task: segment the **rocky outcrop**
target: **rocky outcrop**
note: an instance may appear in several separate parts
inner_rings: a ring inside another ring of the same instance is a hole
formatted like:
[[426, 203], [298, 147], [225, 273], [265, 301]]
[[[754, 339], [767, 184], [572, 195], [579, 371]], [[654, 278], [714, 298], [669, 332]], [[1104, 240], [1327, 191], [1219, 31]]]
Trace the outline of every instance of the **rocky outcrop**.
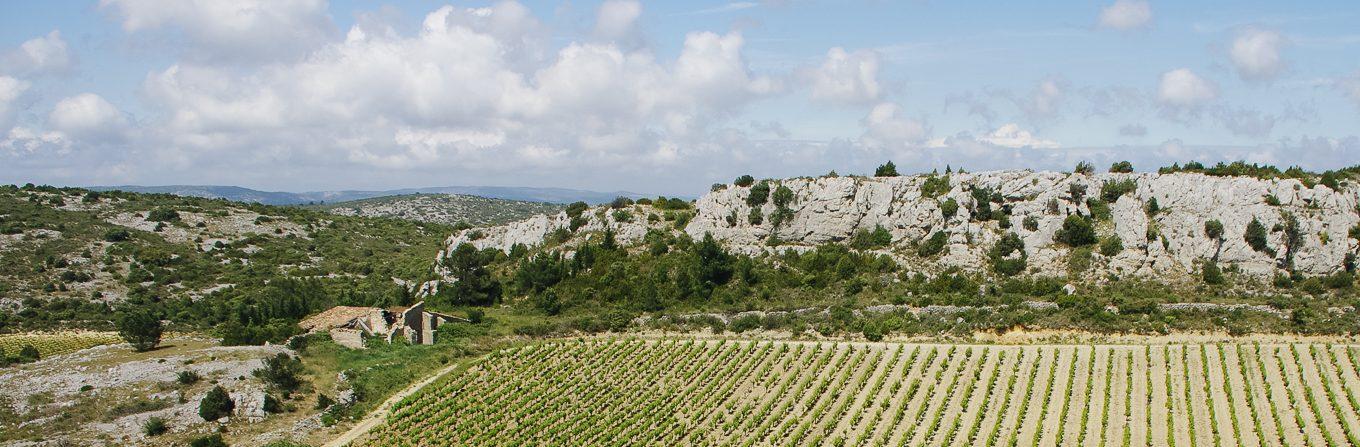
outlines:
[[[784, 205], [788, 218], [776, 226], [772, 217], [779, 209], [772, 199], [754, 208], [764, 219], [748, 219], [753, 212], [747, 203], [752, 187], [727, 186], [698, 199], [694, 216], [683, 231], [696, 238], [711, 233], [731, 250], [751, 255], [784, 250], [806, 250], [821, 244], [847, 241], [858, 231], [882, 227], [891, 234], [891, 245], [878, 249], [908, 268], [931, 273], [951, 267], [988, 272], [987, 251], [1008, 232], [1021, 237], [1028, 261], [1027, 275], [1067, 276], [1072, 249], [1054, 240], [1068, 215], [1092, 216], [1093, 211], [1085, 198], [1100, 198], [1107, 183], [1132, 182], [1131, 188], [1108, 203], [1108, 218], [1095, 219], [1097, 232], [1103, 239], [1118, 237], [1124, 249], [1104, 256], [1096, 249], [1084, 277], [1100, 280], [1111, 275], [1163, 279], [1187, 278], [1197, 272], [1204, 260], [1216, 259], [1219, 266], [1237, 268], [1242, 274], [1269, 279], [1292, 257], [1293, 269], [1310, 276], [1336, 273], [1360, 244], [1348, 234], [1359, 221], [1357, 185], [1345, 184], [1339, 192], [1322, 185], [1307, 187], [1298, 180], [1208, 176], [1203, 174], [1107, 173], [1089, 175], [1015, 170], [949, 174], [945, 188], [923, 188], [931, 176], [797, 178], [771, 181], [770, 189], [787, 188], [793, 198]], [[533, 218], [499, 227], [464, 232], [449, 238], [450, 248], [464, 242], [508, 251], [513, 244], [537, 245], [550, 233], [569, 224], [566, 214]], [[633, 222], [619, 222], [602, 210], [591, 210], [582, 231], [614, 230], [621, 244], [640, 240], [649, 228], [670, 229], [670, 222], [649, 222], [635, 211]], [[913, 247], [936, 232], [943, 232], [948, 241], [941, 255], [921, 259]], [[1266, 250], [1254, 250], [1242, 236], [1254, 218], [1266, 227]], [[1215, 240], [1205, 235], [1205, 224], [1212, 219], [1223, 223], [1223, 238]], [[1297, 244], [1288, 246], [1286, 215], [1297, 220]], [[942, 205], [951, 199], [959, 205], [956, 214], [946, 217]], [[987, 205], [980, 207], [973, 190], [987, 190]], [[986, 207], [1003, 212], [979, 216]], [[1148, 212], [1149, 203], [1156, 201], [1158, 212]], [[935, 186], [946, 183], [943, 176], [933, 179]], [[482, 231], [481, 238], [468, 237]]]

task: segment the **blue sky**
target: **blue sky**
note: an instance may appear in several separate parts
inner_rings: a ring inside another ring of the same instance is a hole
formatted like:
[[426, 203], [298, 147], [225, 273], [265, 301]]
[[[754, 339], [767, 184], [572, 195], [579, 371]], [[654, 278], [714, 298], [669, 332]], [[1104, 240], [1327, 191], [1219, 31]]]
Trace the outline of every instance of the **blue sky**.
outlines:
[[693, 195], [741, 173], [782, 176], [864, 172], [890, 158], [909, 172], [960, 165], [970, 169], [1067, 169], [1079, 159], [1103, 164], [1128, 158], [1143, 170], [1186, 159], [1248, 161], [1322, 169], [1360, 164], [1360, 6], [1351, 2], [1106, 1], [1092, 2], [836, 2], [796, 1], [707, 2], [561, 1], [491, 2], [268, 0], [96, 0], [0, 3], [0, 182], [82, 185], [208, 183], [286, 190], [407, 187], [461, 184], [553, 186]]

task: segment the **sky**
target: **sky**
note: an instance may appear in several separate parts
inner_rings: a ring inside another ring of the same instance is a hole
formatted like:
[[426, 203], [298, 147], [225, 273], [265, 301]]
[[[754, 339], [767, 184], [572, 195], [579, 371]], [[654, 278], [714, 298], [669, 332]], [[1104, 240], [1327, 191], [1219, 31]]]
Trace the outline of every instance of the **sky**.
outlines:
[[532, 1], [474, 2], [318, 0], [54, 0], [39, 2], [0, 2], [0, 183], [75, 185], [225, 184], [272, 190], [299, 191], [462, 185], [560, 187], [695, 196], [742, 173], [763, 177], [866, 173], [890, 159], [905, 173], [962, 167], [971, 171], [1006, 169], [1067, 170], [1083, 159], [1102, 165], [1129, 159], [1140, 171], [1184, 161], [1243, 161], [1326, 170], [1360, 163], [1360, 2], [1162, 1], [1127, 0], [1015, 2], [951, 1]]

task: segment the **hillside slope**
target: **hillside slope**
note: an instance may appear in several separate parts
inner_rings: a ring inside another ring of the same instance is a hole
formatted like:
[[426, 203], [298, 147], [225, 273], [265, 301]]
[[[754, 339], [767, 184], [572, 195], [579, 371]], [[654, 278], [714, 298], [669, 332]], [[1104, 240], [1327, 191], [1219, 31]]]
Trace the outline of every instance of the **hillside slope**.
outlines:
[[388, 196], [311, 206], [316, 209], [339, 215], [374, 217], [386, 217], [451, 225], [463, 223], [475, 226], [498, 225], [523, 219], [538, 214], [551, 214], [562, 210], [564, 205], [550, 203], [508, 200], [456, 194], [412, 194], [406, 195]]
[[[771, 180], [746, 187], [726, 186], [700, 198], [683, 232], [696, 239], [710, 233], [732, 251], [751, 254], [809, 250], [824, 243], [848, 243], [889, 255], [903, 267], [934, 274], [954, 268], [991, 275], [1006, 260], [1019, 260], [1019, 273], [1037, 276], [1067, 276], [1098, 281], [1120, 275], [1177, 282], [1199, 274], [1207, 263], [1260, 280], [1288, 271], [1306, 275], [1326, 275], [1349, 268], [1360, 245], [1356, 238], [1360, 189], [1350, 182], [1336, 190], [1319, 184], [1308, 186], [1298, 179], [1263, 179], [1241, 176], [1211, 176], [1197, 173], [1089, 174], [1018, 171], [890, 177], [830, 177]], [[514, 244], [537, 245], [549, 234], [570, 225], [566, 214], [538, 217], [500, 227], [456, 234], [445, 241], [448, 249], [464, 243], [508, 252]], [[669, 228], [668, 222], [619, 221], [606, 212], [584, 213], [586, 231], [612, 229], [622, 243], [640, 240], [649, 228]], [[1059, 241], [1069, 218], [1091, 226], [1094, 237], [1067, 243]], [[1264, 231], [1253, 241], [1246, 235], [1254, 219]], [[751, 200], [753, 191], [765, 190], [765, 200]], [[635, 214], [656, 214], [639, 206]]]

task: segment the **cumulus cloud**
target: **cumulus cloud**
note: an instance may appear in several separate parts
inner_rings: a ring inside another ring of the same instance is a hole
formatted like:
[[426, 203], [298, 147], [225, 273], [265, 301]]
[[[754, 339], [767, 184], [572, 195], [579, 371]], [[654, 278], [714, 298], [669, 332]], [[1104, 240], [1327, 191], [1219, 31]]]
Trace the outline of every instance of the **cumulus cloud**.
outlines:
[[73, 63], [68, 47], [59, 30], [54, 30], [46, 35], [26, 41], [0, 58], [0, 71], [27, 76], [64, 73], [72, 67]]
[[595, 25], [593, 33], [597, 38], [607, 41], [619, 42], [623, 45], [628, 46], [640, 44], [642, 38], [637, 22], [642, 12], [642, 5], [637, 0], [607, 0], [600, 5], [597, 11]]
[[1102, 9], [1098, 20], [1101, 27], [1123, 31], [1145, 28], [1150, 24], [1153, 16], [1151, 8], [1146, 0], [1117, 0], [1116, 2]]
[[25, 81], [5, 76], [0, 76], [0, 131], [5, 131], [9, 129], [12, 117], [15, 111], [15, 104], [19, 98], [29, 88], [29, 83]]
[[23, 159], [27, 157], [57, 155], [63, 155], [71, 152], [71, 145], [64, 134], [54, 131], [39, 131], [25, 127], [16, 127], [9, 130], [0, 141], [0, 152], [11, 157]]
[[123, 29], [130, 33], [164, 30], [175, 31], [195, 46], [184, 54], [198, 61], [263, 62], [293, 60], [333, 38], [334, 27], [327, 11], [327, 1], [321, 0], [100, 0], [100, 8], [112, 11], [120, 20]]
[[829, 50], [821, 66], [808, 72], [811, 96], [814, 100], [843, 104], [856, 104], [871, 103], [880, 99], [882, 93], [877, 79], [879, 68], [879, 57], [876, 52], [869, 50], [858, 50], [850, 53], [838, 46]]
[[1217, 98], [1218, 94], [1218, 88], [1216, 84], [1203, 78], [1186, 68], [1181, 68], [1165, 72], [1161, 75], [1157, 93], [1157, 100], [1163, 105], [1180, 108], [1193, 108], [1201, 106]]
[[690, 32], [674, 60], [659, 60], [648, 50], [633, 51], [609, 41], [571, 42], [547, 56], [535, 55], [550, 39], [542, 39], [544, 28], [518, 3], [501, 3], [489, 8], [443, 7], [427, 15], [418, 33], [408, 36], [350, 30], [345, 40], [323, 46], [296, 63], [270, 65], [248, 72], [201, 64], [181, 63], [147, 76], [142, 91], [159, 113], [158, 125], [139, 127], [180, 156], [201, 162], [316, 164], [318, 160], [389, 169], [476, 171], [485, 175], [526, 167], [547, 166], [564, 173], [577, 164], [598, 169], [629, 169], [685, 163], [724, 149], [717, 140], [732, 118], [751, 102], [783, 90], [776, 79], [751, 72], [743, 55], [744, 40], [740, 33]]
[[1281, 53], [1287, 41], [1280, 33], [1273, 30], [1250, 27], [1239, 31], [1233, 40], [1228, 51], [1232, 64], [1241, 78], [1247, 80], [1268, 80], [1276, 78], [1285, 66]]
[[100, 96], [92, 93], [85, 93], [65, 98], [56, 103], [48, 118], [49, 127], [53, 130], [82, 139], [91, 140], [100, 139], [104, 140], [120, 138], [126, 124], [126, 120], [118, 109]]
[[924, 120], [907, 117], [902, 107], [894, 103], [884, 103], [874, 106], [865, 118], [860, 121], [866, 130], [859, 142], [865, 147], [871, 149], [887, 149], [908, 147], [921, 144], [929, 135], [930, 131]]
[[977, 140], [1002, 147], [1013, 148], [1037, 148], [1048, 149], [1061, 147], [1061, 145], [1055, 141], [1038, 138], [1028, 131], [1020, 128], [1018, 124], [1008, 123]]

